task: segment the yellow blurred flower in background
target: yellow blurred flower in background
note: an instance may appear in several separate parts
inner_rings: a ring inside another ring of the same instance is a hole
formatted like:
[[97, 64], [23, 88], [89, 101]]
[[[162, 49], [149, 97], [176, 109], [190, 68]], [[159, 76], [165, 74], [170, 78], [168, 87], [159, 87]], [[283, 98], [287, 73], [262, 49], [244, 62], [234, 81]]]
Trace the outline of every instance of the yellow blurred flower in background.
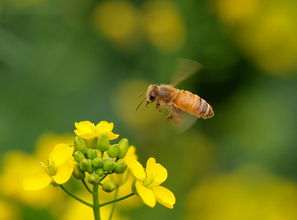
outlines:
[[0, 199], [0, 220], [16, 220], [20, 219], [14, 207], [8, 202]]
[[297, 187], [296, 183], [274, 176], [263, 170], [257, 167], [249, 166], [238, 170], [232, 173], [214, 176], [205, 180], [197, 185], [190, 193], [186, 202], [187, 212], [186, 219], [192, 220], [196, 219], [211, 220], [229, 220], [233, 219], [248, 220], [290, 220], [297, 219]]
[[174, 3], [166, 0], [153, 0], [145, 3], [143, 9], [137, 8], [131, 3], [128, 1], [110, 0], [112, 1], [104, 1], [95, 8], [93, 14], [93, 20], [94, 26], [101, 34], [114, 43], [119, 46], [132, 48], [138, 45], [141, 41], [143, 36], [146, 36], [147, 38], [155, 47], [164, 52], [174, 52], [181, 48], [185, 40], [186, 32], [182, 17], [178, 9]]
[[109, 40], [121, 46], [133, 46], [136, 42], [139, 34], [138, 13], [137, 9], [128, 1], [122, 0], [112, 0], [110, 1], [104, 1], [99, 4], [94, 10], [93, 15], [93, 22], [96, 29], [104, 36]]
[[297, 36], [297, 3], [294, 5], [283, 5], [283, 3], [279, 3], [268, 9], [261, 12], [258, 16], [254, 18], [252, 22], [239, 36], [239, 41], [241, 46], [254, 61], [256, 63], [265, 70], [274, 73], [284, 74], [297, 67], [297, 38], [294, 36]]
[[72, 145], [74, 136], [72, 135], [60, 135], [52, 133], [45, 133], [39, 137], [36, 143], [35, 151], [34, 152], [34, 156], [40, 160], [38, 161], [41, 161], [45, 159], [43, 158], [47, 158], [51, 151], [53, 146], [54, 146], [60, 143], [64, 143], [70, 145]]
[[[91, 208], [71, 199], [67, 204], [67, 206], [61, 218], [58, 219], [62, 220], [92, 220], [94, 219], [93, 212], [92, 208]], [[100, 208], [101, 220], [108, 220], [109, 215], [111, 210], [111, 205], [109, 205]], [[81, 192], [77, 193], [78, 196], [91, 204], [92, 200], [90, 194], [89, 194], [84, 191], [85, 192]], [[128, 218], [119, 215], [117, 211], [114, 212], [112, 219], [115, 220], [128, 220]], [[100, 198], [100, 202], [102, 203], [102, 201]]]
[[215, 5], [219, 16], [231, 30], [232, 33], [237, 40], [239, 45], [249, 58], [261, 68], [269, 73], [280, 74], [288, 74], [297, 67], [297, 12], [297, 2], [288, 0], [282, 1], [270, 0], [242, 0], [238, 1], [232, 0], [217, 0]]
[[231, 25], [235, 25], [239, 23], [244, 23], [251, 19], [256, 13], [259, 8], [261, 0], [216, 0], [215, 2], [215, 6], [220, 17], [226, 24]]
[[173, 52], [181, 48], [185, 40], [186, 35], [186, 31], [181, 14], [175, 4], [169, 1], [165, 0], [151, 0], [147, 1], [144, 7], [143, 21], [144, 21], [143, 27], [145, 31], [150, 42], [159, 49], [164, 52]]

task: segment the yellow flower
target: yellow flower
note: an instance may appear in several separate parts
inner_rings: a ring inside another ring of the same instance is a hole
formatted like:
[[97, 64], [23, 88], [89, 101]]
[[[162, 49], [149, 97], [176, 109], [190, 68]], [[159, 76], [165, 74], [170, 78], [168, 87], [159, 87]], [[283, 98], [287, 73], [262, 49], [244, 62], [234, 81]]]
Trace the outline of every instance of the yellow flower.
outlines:
[[27, 190], [31, 190], [33, 191], [42, 189], [49, 185], [53, 181], [58, 184], [62, 184], [66, 182], [70, 179], [74, 166], [74, 162], [72, 158], [72, 155], [74, 148], [66, 144], [57, 144], [54, 148], [50, 154], [47, 164], [41, 163], [43, 169], [39, 172], [31, 176], [24, 179], [23, 183], [23, 187]]
[[62, 191], [57, 191], [53, 188], [49, 187], [39, 191], [30, 191], [24, 190], [22, 182], [24, 181], [22, 180], [33, 173], [29, 171], [36, 168], [36, 164], [41, 160], [37, 160], [36, 157], [28, 155], [22, 152], [14, 151], [15, 152], [10, 152], [4, 155], [3, 162], [3, 169], [1, 173], [0, 180], [0, 184], [1, 188], [0, 190], [0, 194], [13, 201], [16, 201], [25, 205], [37, 208], [41, 208], [50, 207], [51, 204], [59, 198], [61, 201]]
[[[24, 206], [34, 207], [34, 209], [46, 209], [55, 215], [60, 211], [52, 204], [55, 204], [57, 200], [63, 201], [65, 194], [62, 190], [58, 190], [53, 187], [47, 187], [41, 190], [37, 191], [29, 191], [25, 190], [23, 186], [23, 179], [31, 175], [32, 175], [32, 170], [35, 170], [38, 163], [48, 156], [50, 152], [52, 147], [59, 143], [65, 143], [69, 144], [73, 143], [73, 137], [66, 135], [60, 135], [47, 133], [41, 136], [37, 141], [35, 149], [34, 154], [30, 155], [26, 153], [19, 151], [10, 151], [2, 155], [0, 168], [2, 166], [0, 177], [0, 187], [1, 185], [0, 193], [1, 197], [6, 198], [14, 203], [21, 204], [26, 205]], [[2, 218], [5, 219], [14, 219], [12, 218]]]
[[233, 172], [229, 173], [223, 173], [210, 177], [206, 178], [202, 181], [189, 192], [188, 197], [185, 201], [186, 215], [181, 219], [190, 220], [200, 219], [207, 220], [232, 220], [236, 219], [245, 220], [282, 220], [297, 219], [297, 183], [271, 174], [260, 167], [253, 165], [249, 165]]
[[172, 209], [174, 204], [176, 200], [174, 195], [171, 191], [164, 187], [160, 186], [167, 178], [167, 171], [161, 164], [157, 163], [154, 158], [149, 158], [146, 165], [146, 169], [144, 170], [143, 166], [136, 160], [127, 161], [128, 168], [135, 177], [136, 179], [135, 184], [135, 188], [137, 195], [141, 198], [144, 203], [150, 207], [154, 207], [157, 200], [161, 204], [167, 207]]
[[139, 17], [139, 13], [135, 6], [128, 1], [124, 0], [112, 0], [108, 1], [102, 1], [94, 10], [93, 14], [93, 18], [94, 28], [99, 31], [102, 35], [119, 46], [130, 47], [137, 46], [139, 36], [140, 28], [139, 23], [140, 19]]
[[110, 123], [106, 121], [100, 121], [96, 126], [92, 123], [89, 121], [83, 121], [79, 122], [76, 122], [75, 124], [76, 130], [74, 130], [75, 134], [80, 137], [86, 139], [92, 139], [99, 136], [103, 134], [105, 134], [108, 136], [109, 140], [113, 140], [119, 137], [119, 135], [112, 132], [114, 126], [113, 123]]
[[184, 25], [183, 19], [180, 13], [178, 8], [172, 1], [162, 0], [150, 0], [145, 4], [143, 20], [144, 22], [144, 28], [146, 32], [148, 38], [152, 44], [162, 51], [167, 52], [172, 52], [176, 51], [181, 48], [185, 41], [186, 37], [186, 29]]

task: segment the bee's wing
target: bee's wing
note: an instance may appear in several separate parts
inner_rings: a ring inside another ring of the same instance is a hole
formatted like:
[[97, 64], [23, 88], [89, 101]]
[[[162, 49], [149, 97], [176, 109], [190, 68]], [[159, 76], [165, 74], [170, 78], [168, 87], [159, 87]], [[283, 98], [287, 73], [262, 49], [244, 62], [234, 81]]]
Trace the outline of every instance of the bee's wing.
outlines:
[[178, 121], [179, 122], [174, 124], [174, 129], [177, 133], [181, 133], [186, 131], [187, 130], [192, 126], [193, 126], [196, 121], [197, 121], [197, 117], [194, 116], [186, 113], [184, 112], [182, 112], [181, 115], [180, 120]]
[[177, 65], [175, 74], [173, 76], [171, 83], [172, 86], [174, 87], [180, 83], [181, 82], [188, 78], [199, 71], [203, 68], [203, 65], [193, 60], [184, 58], [178, 58], [177, 61]]
[[166, 118], [170, 120], [173, 122], [174, 126], [174, 130], [176, 130], [176, 132], [181, 133], [187, 130], [188, 129], [196, 122], [197, 118], [197, 117], [191, 115], [184, 112], [178, 108], [174, 105], [173, 105], [169, 107], [170, 114], [168, 118]]

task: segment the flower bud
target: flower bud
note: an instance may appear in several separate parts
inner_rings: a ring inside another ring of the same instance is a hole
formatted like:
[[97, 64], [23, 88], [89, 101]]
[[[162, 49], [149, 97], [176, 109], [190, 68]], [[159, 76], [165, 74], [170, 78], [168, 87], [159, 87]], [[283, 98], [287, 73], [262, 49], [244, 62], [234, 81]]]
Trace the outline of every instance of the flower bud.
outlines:
[[92, 173], [92, 164], [90, 159], [83, 159], [80, 163], [80, 168], [82, 171], [86, 171], [90, 173], [91, 171]]
[[93, 167], [97, 168], [101, 168], [103, 165], [103, 160], [101, 158], [97, 157], [93, 159], [92, 162]]
[[87, 147], [91, 149], [96, 149], [97, 145], [97, 138], [91, 138], [93, 139], [89, 139], [85, 142], [87, 143]]
[[117, 157], [120, 159], [124, 158], [129, 148], [129, 143], [127, 138], [122, 138], [119, 143], [119, 151]]
[[111, 181], [108, 181], [102, 184], [102, 190], [106, 192], [112, 192], [116, 187], [116, 186], [114, 182], [110, 180]]
[[77, 152], [74, 152], [73, 156], [75, 161], [78, 163], [80, 163], [84, 158], [85, 160], [85, 158], [84, 154], [80, 151], [75, 151]]
[[83, 180], [85, 177], [85, 173], [82, 171], [80, 169], [78, 164], [75, 165], [75, 166], [72, 174], [74, 178], [81, 180]]
[[92, 173], [88, 178], [88, 182], [92, 184], [97, 183], [99, 182], [100, 178], [98, 174]]
[[107, 151], [109, 157], [114, 158], [118, 156], [119, 149], [119, 145], [118, 144], [114, 144], [112, 145], [111, 145]]
[[113, 168], [114, 170], [115, 163], [112, 159], [107, 157], [108, 158], [104, 158], [103, 161], [103, 170], [106, 172], [112, 172]]
[[79, 152], [85, 153], [87, 149], [86, 143], [85, 140], [77, 136], [76, 135], [74, 142], [75, 151], [81, 151]]
[[104, 174], [104, 172], [102, 168], [100, 168], [96, 170], [96, 172], [101, 178]]
[[106, 151], [109, 147], [109, 140], [107, 135], [106, 134], [102, 134], [102, 135], [98, 137], [97, 144], [97, 149], [102, 152]]
[[98, 155], [97, 156], [97, 151], [94, 149], [87, 149], [86, 153], [86, 157], [89, 159], [93, 159], [97, 157]]
[[126, 163], [122, 161], [117, 161], [119, 162], [115, 162], [115, 165], [113, 171], [117, 174], [119, 174], [124, 173], [127, 168], [127, 167]]

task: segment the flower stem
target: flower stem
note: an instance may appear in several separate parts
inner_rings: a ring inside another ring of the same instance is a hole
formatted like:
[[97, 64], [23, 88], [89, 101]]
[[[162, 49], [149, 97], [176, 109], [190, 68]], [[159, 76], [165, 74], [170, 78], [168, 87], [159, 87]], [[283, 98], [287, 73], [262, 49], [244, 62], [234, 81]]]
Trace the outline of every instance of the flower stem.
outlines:
[[82, 182], [85, 187], [89, 193], [90, 192], [92, 195], [92, 191], [87, 184], [83, 178]]
[[93, 187], [93, 208], [94, 220], [100, 220], [100, 207], [98, 193], [98, 184], [94, 184]]
[[[112, 217], [115, 210], [116, 203], [113, 203], [110, 213], [108, 220], [112, 220]], [[118, 194], [119, 190], [119, 188], [118, 186], [115, 190], [114, 197], [114, 199], [117, 199]]]
[[106, 178], [108, 174], [105, 174], [100, 178], [99, 183], [102, 183], [100, 182]]
[[83, 200], [69, 192], [63, 185], [59, 185], [62, 190], [76, 200], [84, 204], [85, 205], [90, 207], [93, 208], [93, 205]]
[[131, 193], [127, 195], [117, 199], [104, 203], [100, 204], [99, 207], [101, 207], [114, 203], [128, 198], [136, 194], [133, 193]]

